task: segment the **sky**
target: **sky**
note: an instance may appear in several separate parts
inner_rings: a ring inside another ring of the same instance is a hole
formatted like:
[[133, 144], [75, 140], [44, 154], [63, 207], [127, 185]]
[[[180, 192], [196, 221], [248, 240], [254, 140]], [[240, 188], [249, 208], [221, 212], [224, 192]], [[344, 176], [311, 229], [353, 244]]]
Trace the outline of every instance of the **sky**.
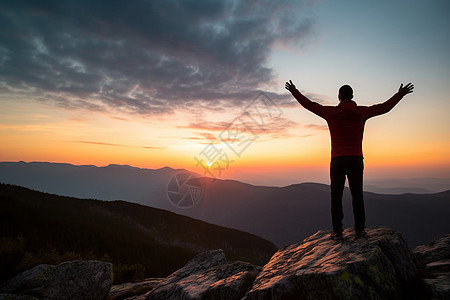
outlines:
[[450, 1], [310, 1], [207, 1], [203, 0], [127, 1], [6, 1], [0, 6], [0, 161], [43, 161], [102, 166], [118, 164], [154, 169], [165, 167], [179, 168], [222, 179], [235, 179], [251, 183], [279, 186], [302, 182], [329, 182], [330, 138], [325, 121], [301, 107], [284, 87], [286, 80], [292, 80], [298, 89], [310, 99], [325, 105], [338, 105], [337, 90], [345, 83], [354, 88], [354, 100], [360, 105], [370, 105], [383, 102], [396, 93], [401, 83], [414, 82], [415, 92], [408, 95], [388, 114], [370, 119], [366, 124], [363, 146], [366, 179], [434, 177], [450, 178], [450, 98], [450, 20], [447, 16]]

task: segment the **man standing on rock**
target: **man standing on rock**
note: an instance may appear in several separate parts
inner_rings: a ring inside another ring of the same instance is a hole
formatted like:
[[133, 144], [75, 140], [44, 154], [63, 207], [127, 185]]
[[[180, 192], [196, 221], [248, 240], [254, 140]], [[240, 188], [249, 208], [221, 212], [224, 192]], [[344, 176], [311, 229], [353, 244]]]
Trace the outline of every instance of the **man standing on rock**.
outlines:
[[365, 226], [365, 216], [363, 196], [363, 163], [362, 144], [364, 128], [365, 123], [369, 118], [389, 112], [405, 95], [413, 92], [414, 85], [409, 83], [405, 86], [401, 85], [397, 93], [393, 95], [390, 99], [383, 103], [370, 106], [359, 106], [353, 100], [353, 89], [348, 85], [343, 85], [339, 90], [338, 98], [340, 102], [337, 106], [324, 106], [308, 99], [296, 89], [295, 85], [291, 82], [286, 82], [285, 86], [303, 107], [326, 120], [329, 128], [331, 139], [331, 160], [330, 169], [331, 191], [331, 207], [332, 223], [333, 229], [331, 233], [331, 238], [338, 239], [342, 239], [343, 235], [343, 230], [342, 223], [343, 217], [342, 198], [346, 175], [347, 176], [352, 197], [352, 202], [354, 218], [355, 233], [356, 238], [366, 237]]

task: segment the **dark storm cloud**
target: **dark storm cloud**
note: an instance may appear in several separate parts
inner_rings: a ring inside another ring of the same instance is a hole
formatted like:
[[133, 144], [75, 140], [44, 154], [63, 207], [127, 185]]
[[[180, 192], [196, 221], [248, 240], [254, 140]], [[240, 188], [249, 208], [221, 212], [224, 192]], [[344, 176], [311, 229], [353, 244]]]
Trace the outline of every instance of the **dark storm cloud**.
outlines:
[[215, 105], [239, 105], [255, 96], [261, 85], [270, 82], [273, 78], [272, 70], [265, 65], [273, 45], [277, 43], [293, 43], [303, 40], [310, 31], [310, 19], [297, 15], [303, 8], [295, 1], [207, 1], [203, 0], [177, 1], [82, 1], [25, 1], [2, 1], [0, 12], [0, 76], [1, 92], [11, 94], [19, 91], [31, 98], [50, 100], [63, 107], [102, 110], [111, 108], [129, 112], [152, 114], [169, 112], [179, 107], [192, 107], [199, 103]]

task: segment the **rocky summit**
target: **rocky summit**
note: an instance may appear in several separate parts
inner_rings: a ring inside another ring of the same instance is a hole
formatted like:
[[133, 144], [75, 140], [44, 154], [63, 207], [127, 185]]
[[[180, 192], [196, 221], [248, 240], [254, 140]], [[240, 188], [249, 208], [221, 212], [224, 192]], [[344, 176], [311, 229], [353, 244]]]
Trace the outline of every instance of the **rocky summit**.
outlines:
[[42, 265], [25, 272], [6, 282], [0, 290], [0, 299], [104, 299], [110, 290], [109, 299], [122, 299], [134, 295], [129, 300], [182, 299], [188, 300], [201, 299], [239, 299], [243, 300], [262, 299], [422, 299], [449, 299], [450, 235], [444, 236], [430, 244], [418, 247], [411, 252], [401, 234], [390, 228], [374, 227], [367, 229], [367, 238], [356, 239], [353, 230], [346, 229], [342, 240], [332, 240], [327, 231], [319, 231], [301, 242], [279, 249], [263, 267], [240, 261], [231, 262], [226, 259], [223, 249], [212, 250], [198, 254], [183, 267], [165, 278], [153, 278], [138, 284], [129, 284], [114, 286], [110, 291], [111, 281], [111, 264], [94, 261], [80, 261], [68, 262], [55, 266]]
[[450, 234], [447, 234], [425, 245], [416, 247], [413, 251], [420, 267], [424, 269], [425, 278], [424, 279], [425, 284], [429, 291], [430, 298], [435, 299], [450, 299]]
[[419, 271], [416, 265], [413, 254], [400, 234], [391, 228], [369, 228], [367, 238], [356, 240], [353, 231], [349, 229], [344, 231], [344, 239], [338, 241], [330, 239], [329, 232], [320, 231], [301, 242], [280, 249], [263, 268], [240, 262], [231, 263], [226, 260], [221, 250], [215, 250], [200, 254], [182, 268], [165, 279], [147, 296], [146, 300], [159, 299], [320, 299], [395, 299], [407, 298], [414, 293], [416, 284], [420, 281]]
[[348, 229], [344, 231], [344, 239], [339, 241], [331, 240], [328, 232], [320, 231], [306, 239], [301, 243], [291, 245], [277, 251], [256, 278], [251, 288], [247, 293], [245, 299], [389, 299], [398, 299], [405, 298], [413, 285], [419, 279], [419, 273], [415, 263], [413, 254], [400, 234], [390, 228], [371, 228], [367, 230], [367, 238], [355, 240], [353, 230]]
[[145, 300], [188, 299], [221, 299], [225, 300], [234, 299], [241, 299], [250, 286], [257, 274], [261, 271], [261, 267], [255, 266], [248, 263], [239, 261], [235, 262], [227, 262], [223, 251], [219, 249], [206, 252], [200, 254], [195, 257], [182, 268], [172, 274], [164, 280], [151, 291]]
[[47, 299], [70, 300], [105, 299], [108, 295], [112, 282], [112, 265], [106, 262], [91, 260], [76, 260], [62, 263], [58, 265], [50, 265], [42, 264], [20, 274], [6, 282], [0, 289], [0, 299]]

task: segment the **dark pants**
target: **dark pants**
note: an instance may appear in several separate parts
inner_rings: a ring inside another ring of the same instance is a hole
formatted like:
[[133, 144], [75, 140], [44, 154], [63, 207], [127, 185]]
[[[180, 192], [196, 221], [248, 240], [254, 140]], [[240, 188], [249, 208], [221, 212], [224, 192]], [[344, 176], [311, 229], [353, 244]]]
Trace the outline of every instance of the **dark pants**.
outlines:
[[342, 199], [345, 181], [345, 177], [347, 176], [352, 197], [352, 201], [354, 220], [355, 230], [358, 231], [364, 230], [365, 226], [365, 215], [363, 195], [363, 172], [364, 166], [362, 157], [352, 156], [347, 156], [343, 157], [336, 157], [331, 159], [330, 169], [331, 189], [331, 210], [333, 231], [340, 232], [343, 230], [342, 225], [343, 216]]

